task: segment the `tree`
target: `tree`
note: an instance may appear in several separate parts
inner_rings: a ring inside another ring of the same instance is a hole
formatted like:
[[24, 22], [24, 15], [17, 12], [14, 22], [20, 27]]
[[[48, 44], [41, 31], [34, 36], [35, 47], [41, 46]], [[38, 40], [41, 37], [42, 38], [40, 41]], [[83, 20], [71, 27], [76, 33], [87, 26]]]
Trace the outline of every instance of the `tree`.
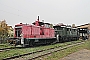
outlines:
[[[10, 27], [8, 25], [5, 20], [1, 21], [0, 22], [0, 40], [3, 40], [4, 43], [5, 41], [5, 40], [8, 36], [9, 35], [9, 31]], [[2, 42], [3, 41], [1, 41], [1, 42]]]

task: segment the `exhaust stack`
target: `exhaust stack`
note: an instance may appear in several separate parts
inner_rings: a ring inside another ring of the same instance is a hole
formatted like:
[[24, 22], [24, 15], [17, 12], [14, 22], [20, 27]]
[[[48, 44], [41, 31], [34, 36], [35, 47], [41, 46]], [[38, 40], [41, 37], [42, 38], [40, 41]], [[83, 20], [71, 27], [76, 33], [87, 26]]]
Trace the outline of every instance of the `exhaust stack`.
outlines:
[[38, 22], [39, 20], [39, 15], [38, 17]]

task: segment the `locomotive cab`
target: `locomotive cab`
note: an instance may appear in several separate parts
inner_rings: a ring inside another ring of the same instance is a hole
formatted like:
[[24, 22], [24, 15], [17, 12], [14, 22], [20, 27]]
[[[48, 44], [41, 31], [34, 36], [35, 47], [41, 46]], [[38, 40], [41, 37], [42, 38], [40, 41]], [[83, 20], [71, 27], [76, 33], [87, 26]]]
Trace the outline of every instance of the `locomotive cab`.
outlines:
[[15, 37], [18, 37], [16, 38], [21, 37], [22, 29], [23, 28], [15, 28]]
[[12, 44], [16, 46], [16, 45], [20, 45], [21, 43], [21, 39], [22, 35], [21, 37], [22, 29], [22, 24], [21, 23], [16, 25], [15, 24], [14, 33], [14, 37], [10, 37], [8, 40], [9, 43]]

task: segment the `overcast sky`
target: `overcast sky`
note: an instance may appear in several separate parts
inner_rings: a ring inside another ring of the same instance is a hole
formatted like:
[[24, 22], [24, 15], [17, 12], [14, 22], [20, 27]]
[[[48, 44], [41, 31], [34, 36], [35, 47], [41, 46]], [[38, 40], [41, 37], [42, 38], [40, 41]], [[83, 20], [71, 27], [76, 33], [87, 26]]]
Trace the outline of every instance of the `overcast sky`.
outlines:
[[36, 20], [38, 15], [40, 16], [40, 21], [44, 20], [45, 22], [49, 22], [53, 24], [59, 23], [70, 24], [74, 24], [79, 25], [83, 24], [90, 23], [90, 0], [0, 0], [0, 20], [4, 20], [5, 19], [8, 24], [13, 26], [18, 23], [22, 22], [23, 23], [28, 23], [30, 24]]

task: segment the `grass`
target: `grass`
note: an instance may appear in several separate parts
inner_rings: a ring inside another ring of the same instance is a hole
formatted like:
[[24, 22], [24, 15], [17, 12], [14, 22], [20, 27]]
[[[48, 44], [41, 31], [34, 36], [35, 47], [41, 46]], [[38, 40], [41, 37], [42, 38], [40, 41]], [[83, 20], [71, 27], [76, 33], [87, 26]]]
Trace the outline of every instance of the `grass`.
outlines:
[[12, 46], [7, 43], [3, 44], [0, 44], [0, 49], [2, 48], [6, 48], [15, 47], [13, 46]]
[[[86, 49], [90, 50], [90, 41], [86, 41], [86, 43], [76, 46], [68, 48], [64, 50], [57, 52], [51, 54], [51, 55], [44, 57], [41, 58], [44, 60], [60, 60], [60, 58], [62, 58], [74, 52], [78, 51], [82, 49]], [[38, 58], [38, 60], [39, 60], [39, 59]]]
[[[66, 46], [66, 44], [73, 44], [70, 42], [66, 42], [64, 43], [60, 43], [52, 45], [43, 46], [32, 48], [27, 48], [17, 49], [13, 49], [9, 51], [0, 52], [0, 60], [2, 60], [4, 58], [14, 56], [26, 53], [35, 51], [39, 50], [46, 49], [57, 46]], [[79, 41], [72, 41], [75, 42], [81, 42]], [[6, 47], [8, 47], [7, 45]], [[56, 53], [55, 54], [56, 56]], [[51, 58], [51, 57], [50, 56], [50, 58]]]

